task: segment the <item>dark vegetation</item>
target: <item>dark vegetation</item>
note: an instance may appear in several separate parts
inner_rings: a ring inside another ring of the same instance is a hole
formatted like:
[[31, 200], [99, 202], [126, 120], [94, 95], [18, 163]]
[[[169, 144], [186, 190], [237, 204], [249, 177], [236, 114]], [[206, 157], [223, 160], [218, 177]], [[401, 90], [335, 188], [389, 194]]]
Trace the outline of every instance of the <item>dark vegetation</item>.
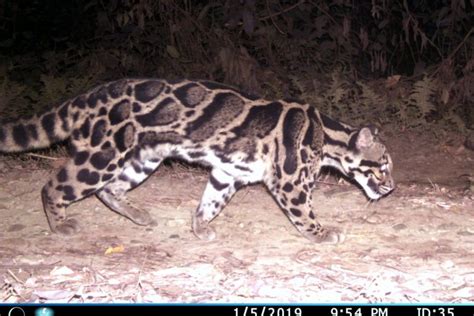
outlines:
[[446, 129], [454, 129], [464, 133], [474, 128], [474, 61], [473, 2], [468, 0], [366, 0], [358, 1], [336, 0], [327, 1], [313, 0], [229, 0], [225, 1], [123, 0], [0, 0], [0, 114], [2, 118], [27, 115], [49, 107], [105, 81], [126, 77], [205, 78], [232, 84], [252, 93], [257, 93], [269, 98], [291, 97], [306, 100], [332, 116], [359, 124], [368, 121], [380, 124], [390, 123], [399, 128], [439, 126]]

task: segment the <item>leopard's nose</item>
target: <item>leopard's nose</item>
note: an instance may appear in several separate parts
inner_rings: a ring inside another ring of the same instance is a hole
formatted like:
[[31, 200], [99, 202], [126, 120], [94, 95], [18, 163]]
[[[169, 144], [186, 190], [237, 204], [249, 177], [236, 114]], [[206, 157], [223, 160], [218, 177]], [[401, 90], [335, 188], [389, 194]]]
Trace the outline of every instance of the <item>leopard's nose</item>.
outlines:
[[394, 190], [396, 187], [395, 181], [394, 181], [392, 177], [389, 177], [391, 178], [385, 180], [385, 184], [384, 185], [390, 188], [390, 191]]

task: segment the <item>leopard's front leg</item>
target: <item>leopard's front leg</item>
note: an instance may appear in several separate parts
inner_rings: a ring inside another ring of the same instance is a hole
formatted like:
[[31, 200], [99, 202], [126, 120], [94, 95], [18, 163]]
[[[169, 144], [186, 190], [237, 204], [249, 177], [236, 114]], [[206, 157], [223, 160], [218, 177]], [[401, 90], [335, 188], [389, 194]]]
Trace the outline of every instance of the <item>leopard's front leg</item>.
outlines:
[[337, 229], [324, 227], [319, 223], [313, 210], [312, 194], [312, 190], [315, 184], [314, 176], [310, 174], [304, 174], [304, 169], [302, 174], [301, 172], [294, 177], [283, 177], [279, 178], [275, 176], [270, 180], [265, 182], [270, 191], [276, 200], [290, 220], [302, 235], [312, 241], [320, 243], [324, 242], [329, 243], [339, 243], [344, 241], [344, 234]]
[[208, 225], [221, 211], [231, 198], [236, 191], [236, 190], [240, 185], [233, 177], [220, 169], [214, 168], [211, 173], [210, 179], [207, 184], [200, 203], [192, 218], [192, 225], [195, 235], [202, 240], [215, 240], [216, 234], [213, 228]]

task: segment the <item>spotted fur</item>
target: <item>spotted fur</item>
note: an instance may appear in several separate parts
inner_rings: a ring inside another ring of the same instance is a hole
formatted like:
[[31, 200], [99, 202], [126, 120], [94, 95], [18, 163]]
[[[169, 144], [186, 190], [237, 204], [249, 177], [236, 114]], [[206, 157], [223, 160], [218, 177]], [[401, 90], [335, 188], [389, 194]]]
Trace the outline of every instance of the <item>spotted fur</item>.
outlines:
[[209, 224], [220, 212], [239, 188], [250, 183], [263, 182], [290, 220], [303, 235], [314, 241], [339, 242], [343, 235], [332, 230], [324, 229], [317, 220], [312, 201], [312, 191], [316, 185], [315, 179], [322, 166], [332, 166], [359, 183], [370, 199], [378, 199], [393, 190], [392, 161], [383, 144], [378, 141], [375, 130], [367, 127], [358, 129], [336, 121], [319, 112], [309, 104], [285, 100], [270, 101], [245, 94], [230, 87], [213, 82], [185, 80], [174, 82], [162, 80], [145, 79], [141, 80], [121, 80], [102, 85], [62, 104], [50, 111], [33, 117], [0, 125], [0, 152], [21, 152], [44, 147], [61, 140], [70, 138], [71, 158], [42, 188], [43, 205], [52, 231], [70, 235], [78, 230], [78, 222], [66, 216], [66, 207], [78, 200], [94, 194], [113, 210], [140, 225], [148, 225], [154, 222], [149, 213], [133, 206], [126, 198], [126, 192], [137, 186], [156, 170], [164, 159], [171, 157], [204, 164], [213, 168], [200, 203], [193, 216], [192, 226], [195, 234], [201, 239], [212, 240], [216, 234]]

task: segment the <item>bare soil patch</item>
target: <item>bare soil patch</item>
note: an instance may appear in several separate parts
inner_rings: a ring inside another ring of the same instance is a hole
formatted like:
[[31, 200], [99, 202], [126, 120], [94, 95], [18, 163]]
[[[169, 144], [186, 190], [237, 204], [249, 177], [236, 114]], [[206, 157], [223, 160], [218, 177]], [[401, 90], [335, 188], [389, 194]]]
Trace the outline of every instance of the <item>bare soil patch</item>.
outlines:
[[448, 134], [435, 137], [432, 133], [410, 132], [394, 132], [385, 137], [396, 168], [394, 172], [398, 187], [391, 195], [375, 203], [369, 203], [361, 190], [354, 185], [321, 183], [314, 194], [316, 210], [322, 223], [344, 229], [347, 241], [339, 245], [314, 244], [301, 237], [262, 186], [256, 185], [241, 189], [213, 224], [218, 234], [217, 240], [210, 242], [199, 241], [192, 233], [190, 213], [197, 207], [208, 176], [205, 170], [185, 167], [179, 164], [161, 168], [144, 184], [129, 194], [138, 206], [150, 211], [158, 223], [156, 227], [141, 227], [110, 211], [93, 196], [69, 207], [69, 214], [80, 221], [82, 229], [79, 234], [69, 237], [51, 234], [41, 204], [40, 189], [55, 169], [40, 167], [37, 162], [27, 163], [0, 156], [0, 272], [1, 280], [0, 301], [9, 302], [343, 302], [472, 302], [474, 295], [474, 199], [468, 179], [474, 175], [474, 152], [464, 148], [460, 137]]

